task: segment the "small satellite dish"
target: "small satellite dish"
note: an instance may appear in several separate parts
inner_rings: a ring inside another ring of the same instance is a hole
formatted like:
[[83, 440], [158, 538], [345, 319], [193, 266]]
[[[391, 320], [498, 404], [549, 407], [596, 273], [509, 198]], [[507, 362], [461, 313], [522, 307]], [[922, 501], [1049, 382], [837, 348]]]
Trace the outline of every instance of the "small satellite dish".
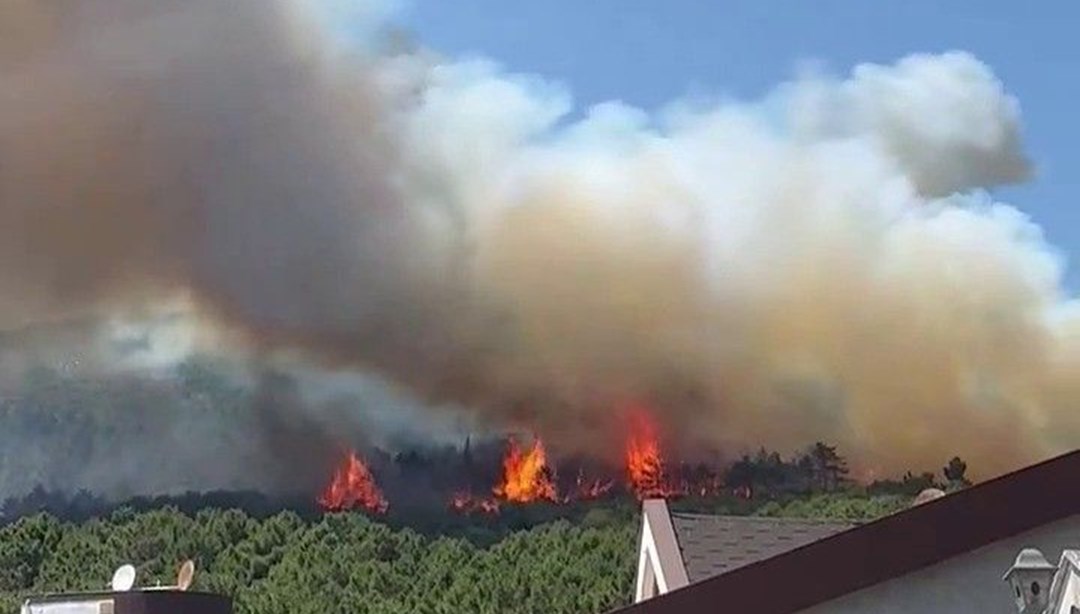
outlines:
[[182, 564], [178, 572], [176, 587], [178, 591], [185, 591], [189, 589], [193, 581], [195, 570], [195, 565], [193, 561], [189, 559]]
[[927, 503], [946, 496], [945, 492], [936, 488], [928, 488], [919, 493], [911, 505], [912, 507]]
[[144, 587], [140, 590], [147, 591], [185, 591], [189, 589], [193, 581], [195, 569], [195, 563], [191, 560], [186, 560], [179, 568], [175, 585], [161, 585], [160, 582], [151, 587]]
[[131, 590], [135, 583], [136, 577], [136, 571], [135, 567], [129, 564], [125, 564], [118, 568], [113, 575], [111, 582], [111, 589], [115, 592], [122, 592]]

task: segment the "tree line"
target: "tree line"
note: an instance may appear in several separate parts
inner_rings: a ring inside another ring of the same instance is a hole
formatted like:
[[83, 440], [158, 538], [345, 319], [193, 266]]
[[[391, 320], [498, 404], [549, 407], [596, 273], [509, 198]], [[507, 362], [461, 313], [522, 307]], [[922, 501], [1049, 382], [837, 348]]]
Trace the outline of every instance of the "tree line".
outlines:
[[858, 485], [850, 478], [847, 461], [838, 451], [836, 446], [818, 442], [787, 460], [777, 452], [760, 449], [756, 455], [744, 455], [727, 469], [724, 479], [726, 486], [750, 496], [806, 495], [837, 492], [854, 488], [864, 488], [869, 494], [913, 496], [928, 488], [937, 488], [947, 491], [954, 491], [971, 485], [966, 476], [968, 466], [960, 457], [954, 457], [942, 468], [940, 477], [932, 472], [913, 473], [909, 471], [899, 478], [879, 479], [864, 485]]
[[[44, 368], [30, 369], [20, 381], [0, 389], [0, 497], [23, 496], [36, 488], [73, 493], [82, 488], [115, 501], [142, 495], [200, 490], [246, 491], [313, 496], [341, 460], [340, 446], [366, 441], [368, 424], [356, 418], [372, 408], [357, 398], [341, 416], [337, 407], [304, 406], [295, 383], [286, 377], [267, 377], [252, 389], [229, 380], [225, 368], [202, 359], [192, 359], [154, 377], [119, 374], [82, 377]], [[393, 455], [367, 445], [361, 452], [395, 506], [429, 507], [442, 504], [449, 493], [464, 488], [488, 490], [498, 477], [504, 443], [491, 438], [464, 448], [387, 442], [400, 451]], [[698, 464], [676, 468], [694, 484], [720, 484], [751, 494], [834, 492], [850, 486], [847, 463], [835, 447], [820, 441], [788, 458], [763, 450], [724, 464]], [[963, 486], [965, 465], [955, 458], [944, 480], [924, 472], [876, 484], [881, 492], [900, 493], [931, 484]], [[599, 475], [616, 468], [592, 467], [586, 459], [559, 458], [560, 476], [571, 480], [581, 472]]]
[[[13, 612], [27, 595], [47, 592], [105, 589], [115, 567], [128, 562], [137, 566], [140, 586], [173, 583], [177, 564], [190, 557], [199, 568], [193, 588], [233, 596], [237, 614], [475, 613], [601, 613], [631, 602], [640, 518], [635, 505], [611, 504], [594, 505], [572, 520], [562, 519], [525, 528], [511, 514], [447, 534], [422, 533], [406, 527], [393, 527], [358, 513], [304, 516], [291, 510], [260, 517], [235, 509], [209, 508], [187, 513], [172, 505], [141, 511], [127, 506], [81, 522], [64, 521], [45, 513], [26, 516], [0, 527], [0, 609]], [[712, 500], [710, 510], [691, 500], [674, 503], [675, 508], [724, 513], [868, 520], [908, 507], [911, 497], [847, 491], [798, 498], [783, 502], [725, 497]]]
[[80, 524], [65, 523], [45, 514], [25, 517], [0, 529], [0, 608], [14, 612], [22, 598], [29, 593], [104, 589], [117, 566], [129, 562], [137, 566], [140, 586], [173, 583], [177, 565], [187, 557], [196, 560], [199, 569], [192, 589], [232, 595], [238, 614], [461, 612], [604, 612], [627, 602], [634, 572], [637, 527], [627, 522], [576, 525], [561, 521], [510, 534], [489, 547], [480, 547], [465, 538], [423, 536], [408, 529], [395, 530], [357, 514], [335, 514], [310, 522], [289, 511], [260, 520], [236, 510], [205, 510], [190, 516], [170, 507], [142, 513], [125, 510]]

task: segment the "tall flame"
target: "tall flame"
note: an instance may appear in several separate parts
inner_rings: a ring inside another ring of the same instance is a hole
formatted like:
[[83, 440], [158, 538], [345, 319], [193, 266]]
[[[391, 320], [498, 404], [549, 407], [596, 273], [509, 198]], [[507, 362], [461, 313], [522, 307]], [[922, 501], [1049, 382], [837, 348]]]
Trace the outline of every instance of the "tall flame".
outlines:
[[630, 429], [626, 444], [626, 467], [629, 486], [639, 499], [651, 497], [665, 497], [675, 494], [674, 490], [665, 485], [663, 462], [657, 427], [650, 415], [642, 408], [633, 408], [629, 411], [628, 422]]
[[350, 451], [343, 463], [335, 472], [332, 480], [318, 499], [319, 506], [328, 511], [342, 511], [348, 509], [364, 509], [371, 512], [384, 513], [388, 508], [388, 503], [377, 485], [371, 472], [355, 452]]
[[546, 451], [540, 438], [535, 438], [532, 447], [524, 450], [514, 439], [510, 439], [508, 450], [503, 462], [504, 475], [502, 483], [495, 487], [494, 494], [508, 501], [522, 503], [540, 500], [557, 501], [556, 490], [548, 473]]

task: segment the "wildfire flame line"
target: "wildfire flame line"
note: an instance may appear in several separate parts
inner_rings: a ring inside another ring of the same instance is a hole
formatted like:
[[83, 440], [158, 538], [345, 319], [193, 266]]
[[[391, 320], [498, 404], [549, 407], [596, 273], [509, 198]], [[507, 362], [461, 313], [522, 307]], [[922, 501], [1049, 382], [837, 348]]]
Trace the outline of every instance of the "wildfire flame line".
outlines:
[[[549, 463], [546, 449], [542, 440], [534, 435], [531, 445], [524, 445], [514, 438], [509, 439], [503, 460], [501, 479], [488, 496], [476, 496], [469, 492], [457, 492], [449, 499], [448, 508], [461, 513], [498, 514], [504, 503], [523, 504], [543, 501], [560, 504], [598, 499], [612, 491], [616, 484], [615, 479], [588, 479], [583, 471], [579, 471], [573, 484], [568, 484], [561, 498], [556, 485], [554, 469]], [[670, 475], [666, 472], [659, 429], [650, 412], [640, 406], [629, 406], [626, 411], [628, 430], [625, 442], [625, 490], [639, 499], [714, 495], [722, 490], [722, 484], [715, 474], [691, 475], [681, 465]], [[355, 452], [349, 452], [344, 462], [335, 472], [332, 480], [318, 499], [320, 506], [327, 511], [362, 509], [383, 514], [388, 508], [388, 504], [368, 468]]]

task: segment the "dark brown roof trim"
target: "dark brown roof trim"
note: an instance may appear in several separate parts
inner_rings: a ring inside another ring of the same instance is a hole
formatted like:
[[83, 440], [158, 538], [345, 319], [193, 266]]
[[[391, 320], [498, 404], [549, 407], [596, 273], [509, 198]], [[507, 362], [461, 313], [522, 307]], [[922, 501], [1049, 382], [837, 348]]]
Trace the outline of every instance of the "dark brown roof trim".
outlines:
[[156, 595], [164, 593], [176, 593], [187, 595], [216, 596], [216, 594], [197, 591], [182, 591], [178, 589], [168, 588], [142, 587], [144, 588], [134, 588], [129, 591], [116, 591], [112, 590], [61, 592], [34, 594], [27, 596], [24, 601], [32, 603], [46, 603], [103, 600], [112, 599], [119, 595], [124, 595], [134, 593], [152, 593]]
[[688, 614], [723, 611], [763, 614], [790, 614], [934, 564], [1055, 521], [1080, 513], [1080, 452], [1073, 452], [983, 483], [773, 557], [620, 610], [620, 614]]

